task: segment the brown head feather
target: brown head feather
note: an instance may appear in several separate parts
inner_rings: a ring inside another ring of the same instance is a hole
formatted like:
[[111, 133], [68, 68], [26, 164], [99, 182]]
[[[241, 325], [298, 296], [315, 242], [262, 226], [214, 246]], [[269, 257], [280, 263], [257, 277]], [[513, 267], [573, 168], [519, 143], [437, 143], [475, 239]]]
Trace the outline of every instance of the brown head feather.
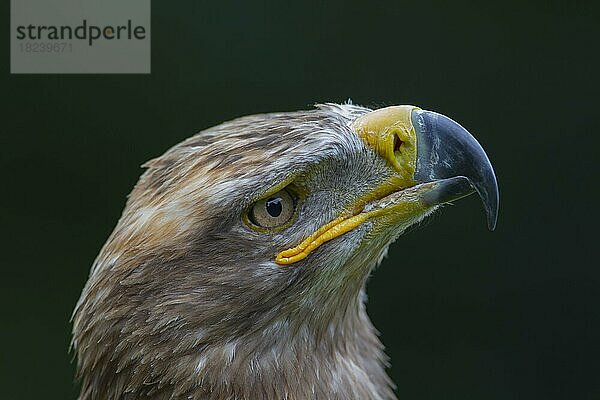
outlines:
[[[367, 234], [367, 227], [355, 230], [319, 249], [299, 265], [283, 267], [272, 262], [277, 251], [296, 245], [312, 231], [334, 218], [359, 195], [371, 190], [390, 174], [389, 167], [350, 130], [351, 121], [370, 110], [356, 106], [329, 104], [310, 111], [259, 115], [237, 119], [203, 131], [174, 147], [160, 157], [145, 164], [146, 170], [130, 195], [119, 222], [94, 263], [89, 278], [74, 312], [73, 345], [77, 356], [81, 390], [80, 400], [152, 398], [159, 399], [395, 399], [384, 369], [386, 358], [364, 308], [364, 286], [369, 273], [386, 249], [385, 245], [374, 246], [357, 253], [348, 251]], [[249, 229], [242, 221], [243, 212], [269, 188], [293, 178], [309, 192], [299, 212], [298, 223], [282, 231], [266, 233]]]

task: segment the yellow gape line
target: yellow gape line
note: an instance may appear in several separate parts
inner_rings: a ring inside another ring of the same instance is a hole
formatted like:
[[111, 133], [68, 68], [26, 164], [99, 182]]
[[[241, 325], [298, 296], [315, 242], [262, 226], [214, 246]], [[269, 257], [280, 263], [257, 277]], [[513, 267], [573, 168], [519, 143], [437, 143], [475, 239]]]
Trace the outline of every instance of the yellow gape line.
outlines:
[[365, 221], [368, 217], [367, 213], [363, 213], [349, 218], [344, 217], [340, 217], [324, 225], [297, 246], [293, 248], [280, 252], [276, 257], [276, 263], [282, 265], [287, 265], [304, 259], [311, 252], [322, 244], [335, 238], [353, 229]]
[[424, 207], [418, 202], [412, 203], [403, 203], [383, 208], [379, 208], [366, 212], [362, 212], [356, 215], [348, 217], [339, 217], [320, 228], [296, 247], [281, 252], [277, 255], [275, 260], [277, 264], [284, 265], [288, 265], [306, 258], [310, 253], [321, 245], [352, 230], [369, 219], [387, 214], [394, 214], [399, 217], [415, 212], [416, 209], [421, 209]]

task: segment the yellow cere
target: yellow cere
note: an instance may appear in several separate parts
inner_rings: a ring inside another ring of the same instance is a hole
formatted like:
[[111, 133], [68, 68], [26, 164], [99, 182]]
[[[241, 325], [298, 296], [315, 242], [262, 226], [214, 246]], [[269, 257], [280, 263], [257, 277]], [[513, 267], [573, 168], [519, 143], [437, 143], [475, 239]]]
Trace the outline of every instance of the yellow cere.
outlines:
[[[275, 258], [276, 263], [282, 265], [292, 264], [305, 258], [314, 250], [324, 243], [352, 230], [367, 220], [392, 211], [387, 209], [378, 209], [367, 212], [362, 212], [364, 205], [375, 200], [380, 199], [392, 193], [414, 185], [415, 183], [413, 178], [416, 166], [416, 157], [417, 149], [416, 136], [411, 119], [411, 111], [419, 108], [412, 106], [393, 106], [370, 112], [357, 119], [351, 127], [363, 141], [390, 163], [397, 173], [372, 192], [357, 201], [354, 207], [356, 212], [341, 216], [319, 228], [296, 247], [280, 252]], [[398, 204], [389, 208], [398, 211]]]
[[406, 188], [415, 184], [413, 178], [416, 166], [416, 155], [417, 151], [416, 136], [411, 117], [412, 111], [420, 108], [413, 106], [402, 105], [383, 108], [368, 113], [359, 118], [353, 123], [352, 128], [365, 142], [391, 164], [395, 168]]

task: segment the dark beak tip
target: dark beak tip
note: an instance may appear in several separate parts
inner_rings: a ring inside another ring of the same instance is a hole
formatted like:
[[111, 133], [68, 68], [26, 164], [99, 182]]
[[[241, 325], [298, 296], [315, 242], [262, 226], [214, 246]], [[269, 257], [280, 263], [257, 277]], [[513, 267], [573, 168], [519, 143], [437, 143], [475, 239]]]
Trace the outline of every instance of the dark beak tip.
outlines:
[[497, 210], [495, 211], [487, 211], [487, 221], [488, 229], [493, 232], [496, 228], [497, 224], [497, 219], [498, 215]]
[[489, 201], [485, 203], [485, 207], [487, 218], [487, 223], [489, 231], [493, 231], [496, 229], [498, 216], [499, 204], [498, 197], [498, 193], [496, 189], [494, 198]]
[[499, 205], [499, 195], [497, 181], [490, 162], [489, 161], [486, 156], [487, 165], [489, 166], [488, 173], [484, 174], [485, 178], [477, 183], [471, 182], [472, 186], [475, 190], [484, 206], [487, 222], [488, 229], [491, 231], [495, 230], [497, 224]]

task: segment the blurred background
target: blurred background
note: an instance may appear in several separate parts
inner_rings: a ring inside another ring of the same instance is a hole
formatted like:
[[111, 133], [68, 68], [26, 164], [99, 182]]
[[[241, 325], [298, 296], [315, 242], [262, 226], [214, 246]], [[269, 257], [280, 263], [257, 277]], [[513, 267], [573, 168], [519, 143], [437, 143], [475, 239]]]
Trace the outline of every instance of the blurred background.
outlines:
[[[600, 276], [596, 259], [597, 241], [597, 161], [600, 15], [598, 2], [558, 1], [487, 4], [439, 1], [399, 2], [238, 2], [230, 5], [195, 1], [152, 2], [152, 73], [148, 75], [9, 75], [8, 34], [1, 66], [2, 125], [0, 136], [2, 181], [1, 212], [2, 241], [0, 292], [0, 399], [71, 399], [77, 397], [73, 357], [69, 352], [71, 314], [94, 258], [117, 221], [128, 193], [141, 173], [140, 164], [200, 130], [241, 115], [311, 108], [315, 102], [352, 100], [358, 104], [374, 107], [412, 103], [454, 117], [477, 137], [490, 156], [498, 176], [501, 198], [498, 229], [488, 233], [481, 205], [475, 196], [447, 208], [394, 244], [388, 258], [369, 282], [369, 312], [393, 361], [389, 373], [397, 385], [399, 399], [600, 399]], [[8, 20], [7, 1], [1, 6]]]

